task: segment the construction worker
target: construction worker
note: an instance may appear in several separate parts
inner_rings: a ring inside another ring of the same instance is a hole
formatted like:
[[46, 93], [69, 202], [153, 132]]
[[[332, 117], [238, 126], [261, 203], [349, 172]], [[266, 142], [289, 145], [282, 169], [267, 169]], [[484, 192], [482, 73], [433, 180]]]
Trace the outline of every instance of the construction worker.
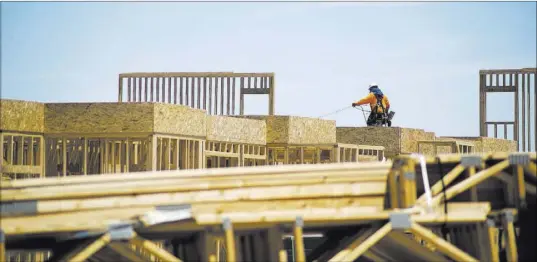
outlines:
[[373, 83], [369, 85], [369, 94], [360, 100], [353, 103], [352, 104], [353, 107], [369, 104], [371, 109], [371, 112], [367, 121], [367, 126], [376, 126], [386, 124], [391, 127], [391, 118], [394, 115], [390, 113], [391, 117], [388, 116], [390, 105], [388, 98], [382, 92], [378, 87], [377, 83]]

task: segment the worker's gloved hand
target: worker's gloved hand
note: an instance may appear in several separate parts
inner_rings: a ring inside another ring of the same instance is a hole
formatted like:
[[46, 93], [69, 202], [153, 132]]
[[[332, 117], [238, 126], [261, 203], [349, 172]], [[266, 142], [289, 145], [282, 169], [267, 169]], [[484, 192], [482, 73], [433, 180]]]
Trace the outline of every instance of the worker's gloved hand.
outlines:
[[358, 104], [353, 102], [352, 105], [352, 107], [356, 107], [357, 105]]

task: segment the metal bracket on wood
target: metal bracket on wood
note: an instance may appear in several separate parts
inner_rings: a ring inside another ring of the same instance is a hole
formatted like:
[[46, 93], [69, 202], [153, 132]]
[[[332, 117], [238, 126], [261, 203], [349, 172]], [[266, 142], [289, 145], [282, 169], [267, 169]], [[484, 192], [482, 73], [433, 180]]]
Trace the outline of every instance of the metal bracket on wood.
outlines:
[[297, 216], [295, 222], [295, 226], [298, 227], [303, 227], [304, 225], [304, 221], [302, 217], [301, 216]]
[[146, 224], [151, 225], [161, 224], [162, 223], [175, 222], [183, 220], [191, 219], [192, 217], [191, 204], [181, 204], [179, 205], [174, 205], [158, 206], [152, 211], [147, 212], [142, 219]]
[[512, 165], [521, 165], [525, 166], [529, 164], [530, 160], [530, 155], [527, 153], [513, 153], [508, 156], [509, 162]]
[[224, 230], [228, 230], [232, 228], [232, 224], [230, 219], [228, 218], [224, 218], [222, 222], [222, 226]]
[[132, 224], [128, 223], [124, 223], [118, 222], [120, 223], [114, 223], [109, 225], [109, 229], [108, 234], [109, 232], [111, 241], [114, 241], [129, 240], [135, 236], [135, 233]]
[[392, 212], [394, 213], [390, 213], [389, 219], [393, 229], [398, 229], [403, 230], [407, 229], [411, 227], [411, 223], [410, 214], [402, 212]]
[[490, 218], [489, 218], [486, 220], [486, 224], [489, 228], [496, 227], [496, 225], [497, 225], [495, 220]]
[[504, 210], [503, 212], [504, 218], [506, 222], [514, 222], [514, 215], [512, 211], [508, 210]]
[[0, 211], [1, 217], [6, 217], [26, 215], [36, 215], [37, 213], [37, 201], [33, 200], [29, 200], [31, 201], [15, 201], [3, 203], [0, 206]]
[[481, 168], [484, 166], [483, 161], [483, 160], [480, 156], [468, 155], [464, 155], [466, 156], [461, 156], [461, 160], [460, 164], [464, 167], [467, 168], [472, 167]]

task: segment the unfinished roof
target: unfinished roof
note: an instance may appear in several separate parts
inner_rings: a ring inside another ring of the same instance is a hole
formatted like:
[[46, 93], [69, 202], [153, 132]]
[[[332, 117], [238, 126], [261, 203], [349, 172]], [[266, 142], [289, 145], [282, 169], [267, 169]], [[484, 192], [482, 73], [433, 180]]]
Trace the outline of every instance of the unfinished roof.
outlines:
[[0, 130], [5, 131], [14, 131], [29, 132], [42, 133], [44, 129], [44, 105], [38, 102], [34, 102], [8, 99], [0, 99]]

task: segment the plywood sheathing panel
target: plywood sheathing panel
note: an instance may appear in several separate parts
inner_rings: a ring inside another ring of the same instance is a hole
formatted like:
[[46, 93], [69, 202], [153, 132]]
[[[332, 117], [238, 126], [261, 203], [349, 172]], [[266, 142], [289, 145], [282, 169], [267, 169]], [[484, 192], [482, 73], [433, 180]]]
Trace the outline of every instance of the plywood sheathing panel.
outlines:
[[206, 125], [207, 140], [215, 141], [243, 143], [250, 144], [265, 145], [267, 134], [266, 122], [262, 120], [249, 119], [221, 116], [207, 116], [207, 127]]
[[124, 103], [53, 103], [45, 105], [45, 133], [107, 133], [130, 132], [153, 132], [153, 105], [149, 103], [132, 103], [128, 104]]
[[44, 104], [42, 103], [26, 101], [6, 99], [0, 99], [0, 130], [5, 130], [27, 132], [43, 133], [44, 129]]
[[437, 146], [436, 154], [435, 153], [433, 144], [423, 143], [422, 142], [420, 150], [421, 149], [419, 153], [420, 153], [427, 156], [436, 156], [434, 155], [441, 154], [447, 154], [452, 153], [452, 149], [451, 146]]
[[385, 157], [392, 157], [400, 153], [400, 135], [401, 131], [400, 128], [394, 127], [337, 127], [336, 131], [337, 135], [337, 143], [344, 143], [362, 145], [385, 146]]
[[383, 146], [385, 147], [385, 156], [390, 158], [400, 154], [418, 153], [417, 141], [422, 140], [434, 140], [436, 135], [432, 132], [426, 132], [420, 129], [415, 129], [395, 127], [337, 127], [337, 143], [348, 143], [364, 145]]
[[253, 119], [257, 120], [261, 120], [265, 121], [266, 125], [266, 143], [268, 144], [272, 143], [283, 144], [289, 144], [289, 116], [258, 116], [250, 115], [248, 116], [236, 116], [239, 118]]
[[439, 137], [438, 140], [452, 140], [469, 141], [475, 144], [475, 153], [484, 152], [517, 152], [517, 141], [496, 138], [484, 137]]
[[331, 120], [324, 120], [315, 118], [311, 118], [292, 116], [238, 116], [244, 118], [264, 120], [266, 121], [267, 134], [266, 144], [325, 144], [336, 143], [336, 128], [335, 121]]
[[154, 103], [154, 132], [158, 133], [173, 134], [189, 136], [195, 136], [204, 137], [206, 134], [206, 119], [207, 115], [204, 110], [194, 109], [187, 106], [159, 103]]
[[418, 146], [417, 141], [422, 140], [435, 140], [435, 134], [431, 132], [426, 132], [420, 129], [400, 128], [401, 132], [401, 137], [400, 139], [401, 143], [401, 147], [400, 152], [404, 154], [414, 153], [418, 153]]
[[291, 116], [289, 119], [289, 127], [288, 131], [289, 141], [290, 144], [327, 144], [336, 143], [336, 122], [332, 120], [325, 120], [314, 118], [299, 117]]

